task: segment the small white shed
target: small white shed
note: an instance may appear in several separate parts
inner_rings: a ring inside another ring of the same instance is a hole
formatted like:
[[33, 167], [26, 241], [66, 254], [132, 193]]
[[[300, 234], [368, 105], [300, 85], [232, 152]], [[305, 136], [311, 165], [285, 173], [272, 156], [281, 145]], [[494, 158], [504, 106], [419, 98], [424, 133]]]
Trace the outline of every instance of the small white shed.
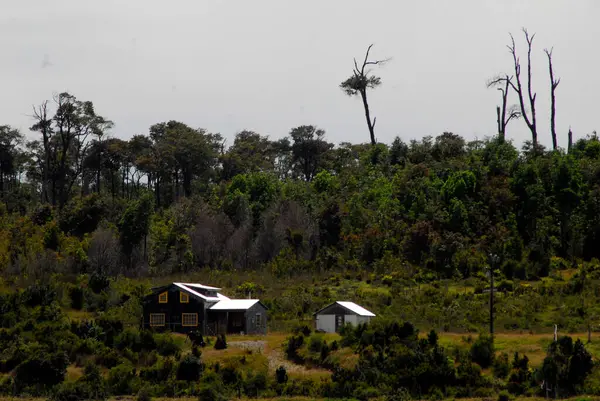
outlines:
[[376, 315], [364, 308], [352, 302], [344, 301], [338, 301], [327, 306], [315, 313], [315, 322], [316, 330], [332, 333], [337, 332], [346, 324], [351, 324], [356, 327], [358, 324], [369, 323], [372, 317], [375, 317]]

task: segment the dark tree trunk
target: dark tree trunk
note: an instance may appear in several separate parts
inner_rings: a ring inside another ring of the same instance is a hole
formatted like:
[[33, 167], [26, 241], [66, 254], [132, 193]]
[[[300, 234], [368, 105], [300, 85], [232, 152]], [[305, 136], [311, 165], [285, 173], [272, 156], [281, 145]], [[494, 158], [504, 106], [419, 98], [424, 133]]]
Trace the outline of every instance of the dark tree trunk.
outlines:
[[568, 134], [568, 153], [571, 153], [573, 140], [573, 134], [571, 129], [570, 127]]
[[180, 190], [179, 185], [179, 174], [178, 170], [175, 170], [174, 174], [175, 188], [174, 195], [175, 193], [175, 200], [178, 200], [179, 198], [179, 194]]
[[505, 140], [505, 135], [503, 131], [502, 117], [501, 112], [501, 107], [499, 106], [498, 105], [496, 109], [497, 113], [497, 117], [498, 133], [500, 140], [503, 141]]
[[121, 185], [121, 196], [124, 198], [126, 198], [126, 166], [123, 166], [123, 168], [121, 180], [122, 180]]
[[101, 170], [99, 167], [96, 172], [96, 190], [99, 195], [101, 191]]
[[552, 59], [552, 50], [547, 50], [546, 48], [545, 52], [548, 58], [549, 72], [551, 87], [551, 131], [553, 146], [553, 150], [557, 150], [558, 148], [556, 130], [556, 125], [555, 121], [556, 117], [556, 99], [555, 92], [560, 82], [561, 79], [555, 80], [554, 75]]
[[186, 170], [182, 171], [183, 177], [183, 182], [184, 196], [186, 197], [190, 197], [191, 195], [191, 186], [192, 176], [190, 172]]
[[155, 189], [156, 197], [156, 204], [157, 208], [160, 208], [161, 204], [160, 191], [160, 175], [157, 174], [156, 179]]
[[369, 107], [367, 99], [366, 89], [360, 91], [361, 97], [362, 99], [365, 112], [365, 116], [367, 121], [369, 132], [370, 134], [371, 144], [375, 146], [376, 142], [374, 131], [374, 128], [375, 122], [371, 120]]

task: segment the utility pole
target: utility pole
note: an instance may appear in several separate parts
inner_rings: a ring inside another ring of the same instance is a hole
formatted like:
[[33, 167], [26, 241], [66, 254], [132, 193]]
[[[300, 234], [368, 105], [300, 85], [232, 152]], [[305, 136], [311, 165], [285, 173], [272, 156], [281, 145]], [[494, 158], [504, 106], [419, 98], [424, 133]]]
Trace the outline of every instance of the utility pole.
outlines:
[[489, 301], [490, 309], [489, 314], [490, 312], [490, 335], [493, 342], [494, 332], [494, 271], [498, 260], [498, 256], [494, 254], [490, 254], [490, 266], [489, 270], [490, 278], [490, 297]]
[[490, 283], [491, 281], [490, 288], [490, 335], [493, 340], [494, 332], [494, 276], [493, 269], [494, 268], [490, 269]]

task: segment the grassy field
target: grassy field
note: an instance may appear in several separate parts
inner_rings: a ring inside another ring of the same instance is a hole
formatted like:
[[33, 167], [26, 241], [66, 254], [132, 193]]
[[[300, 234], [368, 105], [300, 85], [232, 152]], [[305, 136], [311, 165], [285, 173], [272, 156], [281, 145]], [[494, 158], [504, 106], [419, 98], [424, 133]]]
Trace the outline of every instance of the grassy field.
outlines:
[[[271, 333], [266, 336], [231, 336], [227, 337], [229, 347], [225, 350], [216, 350], [209, 345], [202, 350], [202, 359], [207, 363], [213, 363], [218, 362], [222, 364], [237, 363], [244, 357], [246, 364], [253, 364], [267, 366], [269, 371], [273, 371], [278, 367], [284, 365], [291, 377], [313, 377], [330, 375], [328, 371], [295, 364], [285, 359], [283, 346], [290, 333]], [[495, 335], [495, 345], [497, 353], [506, 353], [511, 357], [516, 352], [527, 355], [533, 368], [540, 365], [545, 357], [547, 349], [553, 339], [553, 334], [536, 334], [500, 333]], [[455, 347], [468, 350], [478, 335], [468, 335], [456, 333], [439, 333], [439, 343], [447, 347]], [[588, 338], [587, 333], [568, 334], [575, 340], [579, 339], [583, 341], [589, 351], [596, 360], [600, 360], [600, 333], [592, 333], [591, 343], [587, 342]], [[347, 349], [342, 349], [336, 353], [342, 365], [352, 365], [357, 356]], [[184, 335], [174, 334], [182, 343], [184, 352], [190, 352], [191, 345]], [[329, 342], [340, 339], [339, 334], [325, 334], [324, 338]]]
[[[547, 349], [553, 339], [553, 334], [530, 334], [508, 333], [500, 333], [495, 335], [495, 345], [497, 353], [506, 353], [511, 357], [516, 352], [527, 355], [530, 361], [532, 367], [536, 367], [540, 365], [545, 357]], [[442, 333], [439, 336], [439, 341], [441, 345], [466, 348], [470, 348], [469, 336], [464, 334]], [[591, 343], [587, 343], [588, 337], [587, 333], [578, 333], [574, 334], [569, 334], [574, 340], [579, 339], [585, 344], [588, 350], [596, 360], [600, 358], [600, 333], [592, 333]], [[474, 340], [476, 336], [470, 338]]]

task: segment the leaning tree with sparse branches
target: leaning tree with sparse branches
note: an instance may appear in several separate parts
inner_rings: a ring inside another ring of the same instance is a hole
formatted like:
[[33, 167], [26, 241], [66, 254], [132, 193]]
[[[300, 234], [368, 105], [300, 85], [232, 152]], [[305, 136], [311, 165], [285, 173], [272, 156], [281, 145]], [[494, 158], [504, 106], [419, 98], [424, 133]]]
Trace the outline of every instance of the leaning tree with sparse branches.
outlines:
[[381, 65], [390, 60], [389, 59], [379, 60], [369, 60], [369, 55], [373, 45], [372, 43], [368, 48], [363, 62], [360, 68], [357, 61], [358, 60], [354, 59], [354, 68], [352, 76], [347, 79], [340, 84], [340, 88], [349, 96], [353, 96], [360, 95], [362, 100], [372, 145], [376, 145], [376, 140], [374, 130], [376, 118], [371, 119], [370, 111], [367, 98], [367, 89], [374, 89], [381, 85], [381, 78], [371, 74], [367, 67], [371, 65]]

